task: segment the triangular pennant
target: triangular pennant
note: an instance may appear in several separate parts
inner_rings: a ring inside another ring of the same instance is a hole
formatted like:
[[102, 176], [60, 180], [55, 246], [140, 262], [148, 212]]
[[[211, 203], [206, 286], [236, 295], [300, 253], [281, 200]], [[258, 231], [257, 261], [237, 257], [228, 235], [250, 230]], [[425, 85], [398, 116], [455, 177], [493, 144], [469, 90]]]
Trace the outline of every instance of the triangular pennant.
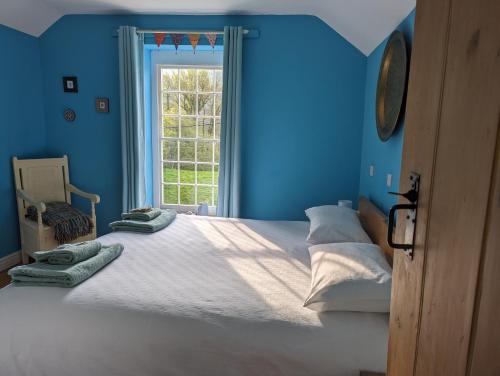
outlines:
[[184, 37], [184, 35], [183, 34], [171, 33], [170, 36], [172, 40], [176, 50], [177, 51], [180, 44], [181, 44]]
[[164, 40], [166, 36], [166, 33], [154, 33], [154, 38], [156, 43], [158, 47], [160, 47]]
[[217, 34], [215, 33], [206, 33], [205, 35], [211, 47], [214, 49], [217, 39]]
[[195, 53], [196, 49], [197, 46], [200, 38], [200, 34], [188, 34], [188, 37], [191, 44], [193, 48], [193, 52]]

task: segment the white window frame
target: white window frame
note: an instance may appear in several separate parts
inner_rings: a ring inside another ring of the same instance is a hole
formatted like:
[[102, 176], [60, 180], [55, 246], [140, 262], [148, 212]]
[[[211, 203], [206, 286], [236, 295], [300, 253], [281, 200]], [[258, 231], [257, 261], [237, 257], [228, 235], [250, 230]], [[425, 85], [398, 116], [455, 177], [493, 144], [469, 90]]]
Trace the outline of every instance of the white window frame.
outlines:
[[[180, 112], [180, 94], [200, 94], [198, 91], [198, 75], [196, 78], [196, 91], [184, 91], [178, 90], [179, 96], [179, 110], [177, 117], [196, 118], [196, 138], [181, 138], [181, 126], [179, 121], [179, 137], [163, 137], [163, 113], [162, 101], [163, 99], [161, 83], [161, 73], [162, 69], [197, 69], [222, 70], [222, 65], [180, 64], [170, 64], [160, 63], [153, 66], [154, 72], [154, 78], [152, 84], [153, 97], [152, 120], [153, 164], [154, 204], [156, 207], [175, 209], [179, 212], [196, 212], [199, 206], [198, 204], [190, 205], [184, 204], [180, 204], [180, 186], [194, 186], [195, 196], [195, 204], [197, 201], [197, 187], [213, 187], [212, 192], [212, 202], [216, 202], [215, 191], [219, 183], [215, 181], [214, 166], [219, 166], [219, 162], [197, 162], [197, 152], [196, 141], [202, 141], [211, 142], [215, 145], [220, 145], [220, 139], [202, 139], [198, 138], [198, 118], [212, 118], [215, 120], [221, 116], [202, 116], [198, 115], [198, 101], [196, 101], [196, 108], [195, 115], [182, 115]], [[177, 169], [178, 173], [177, 191], [178, 195], [178, 204], [163, 204], [163, 197], [164, 188], [163, 169], [164, 163], [173, 163], [183, 163], [196, 165], [208, 165], [212, 166], [212, 184], [197, 183], [197, 174], [195, 174], [195, 183], [180, 183], [179, 168]], [[177, 160], [173, 161], [163, 160], [162, 145], [164, 140], [179, 141], [195, 141], [195, 161], [180, 161], [180, 147], [177, 148]], [[210, 203], [208, 209], [210, 215], [216, 215], [216, 207]], [[203, 92], [202, 94], [222, 94], [222, 91], [213, 91], [211, 92]], [[215, 161], [215, 146], [212, 150], [212, 161]], [[216, 105], [215, 100], [213, 105]]]

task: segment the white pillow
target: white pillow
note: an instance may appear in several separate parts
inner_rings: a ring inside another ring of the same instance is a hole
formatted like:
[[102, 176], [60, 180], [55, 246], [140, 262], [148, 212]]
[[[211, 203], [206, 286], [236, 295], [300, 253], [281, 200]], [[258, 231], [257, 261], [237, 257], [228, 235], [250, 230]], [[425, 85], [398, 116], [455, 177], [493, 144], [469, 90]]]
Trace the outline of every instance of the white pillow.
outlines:
[[363, 229], [358, 217], [357, 212], [350, 208], [333, 205], [320, 206], [309, 208], [305, 212], [310, 221], [310, 231], [307, 240], [310, 244], [321, 244], [347, 242], [372, 243], [369, 237]]
[[311, 258], [311, 287], [309, 295], [303, 306], [319, 312], [328, 311], [389, 312], [391, 291], [392, 271], [381, 249], [376, 244], [350, 243], [320, 244], [308, 248]]

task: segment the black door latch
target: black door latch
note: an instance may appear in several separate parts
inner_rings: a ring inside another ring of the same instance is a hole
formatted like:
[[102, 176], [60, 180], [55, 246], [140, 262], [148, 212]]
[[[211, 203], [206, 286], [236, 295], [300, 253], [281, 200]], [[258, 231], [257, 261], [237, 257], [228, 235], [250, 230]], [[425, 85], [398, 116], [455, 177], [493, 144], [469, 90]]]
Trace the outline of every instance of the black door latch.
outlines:
[[[408, 200], [409, 204], [397, 204], [392, 207], [389, 212], [388, 235], [388, 243], [391, 248], [403, 250], [411, 259], [413, 258], [415, 230], [417, 214], [419, 190], [420, 176], [415, 173], [411, 173], [409, 178], [410, 180], [410, 189], [407, 193], [389, 192], [391, 194], [401, 196]], [[394, 243], [393, 238], [393, 234], [395, 226], [396, 212], [402, 210], [407, 210], [406, 216], [405, 243]]]

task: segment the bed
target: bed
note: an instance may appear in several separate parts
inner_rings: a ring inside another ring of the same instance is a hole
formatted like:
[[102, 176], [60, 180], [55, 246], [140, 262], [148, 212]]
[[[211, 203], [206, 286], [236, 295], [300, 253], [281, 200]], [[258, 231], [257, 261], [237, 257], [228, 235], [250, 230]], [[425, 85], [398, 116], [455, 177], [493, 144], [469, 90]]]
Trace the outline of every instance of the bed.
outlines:
[[44, 287], [21, 287], [10, 285], [0, 291], [0, 375], [100, 376], [119, 375], [306, 375], [357, 376], [361, 370], [385, 371], [388, 331], [388, 314], [341, 312], [318, 313], [302, 307], [310, 282], [309, 256], [306, 241], [308, 222], [241, 220], [179, 215], [167, 229], [151, 235], [142, 235], [116, 232], [98, 238], [104, 244], [120, 242], [126, 246], [123, 255], [90, 279], [72, 289]]

